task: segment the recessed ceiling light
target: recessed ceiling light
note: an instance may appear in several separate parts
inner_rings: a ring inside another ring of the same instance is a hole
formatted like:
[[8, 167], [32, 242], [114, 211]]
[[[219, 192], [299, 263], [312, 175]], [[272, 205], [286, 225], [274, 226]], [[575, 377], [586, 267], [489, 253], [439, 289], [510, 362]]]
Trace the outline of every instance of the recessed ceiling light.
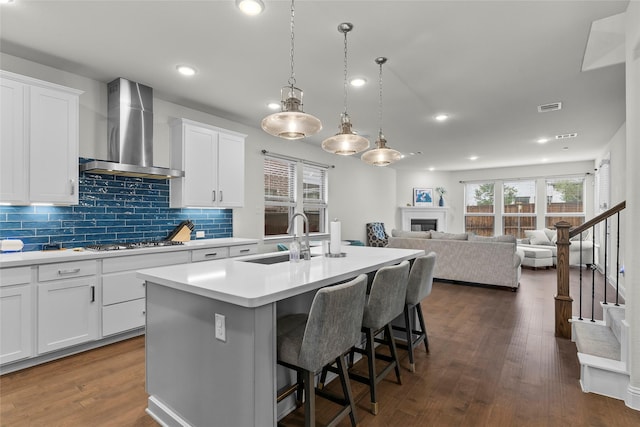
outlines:
[[185, 76], [192, 76], [196, 74], [196, 69], [190, 66], [186, 65], [178, 65], [176, 68], [179, 73]]
[[472, 161], [474, 161], [478, 159], [478, 156], [470, 156], [468, 159]]
[[429, 167], [428, 170], [430, 171], [434, 171], [435, 169], [435, 167]]
[[281, 108], [281, 104], [276, 102], [271, 102], [267, 104], [267, 107], [272, 110], [277, 110]]
[[543, 158], [542, 157], [541, 162], [545, 163], [543, 162], [548, 162], [549, 159], [547, 158]]
[[245, 14], [250, 16], [254, 16], [260, 14], [264, 9], [264, 3], [260, 0], [236, 0], [236, 6]]
[[548, 142], [549, 140], [546, 138], [541, 138], [536, 141], [536, 142], [540, 144], [544, 144]]
[[0, 4], [11, 4], [15, 2], [15, 0], [0, 0]]
[[364, 86], [367, 82], [367, 80], [365, 78], [361, 77], [355, 77], [350, 80], [350, 84], [355, 87], [359, 87]]
[[446, 114], [439, 114], [434, 117], [435, 119], [436, 120], [441, 122], [445, 121], [450, 117]]

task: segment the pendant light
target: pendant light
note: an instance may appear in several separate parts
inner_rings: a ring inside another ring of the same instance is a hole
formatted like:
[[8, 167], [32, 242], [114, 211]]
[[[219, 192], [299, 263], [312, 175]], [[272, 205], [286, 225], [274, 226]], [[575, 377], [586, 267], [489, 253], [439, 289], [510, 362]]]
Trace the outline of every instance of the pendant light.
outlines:
[[382, 66], [388, 59], [384, 57], [379, 57], [374, 60], [379, 66], [379, 115], [380, 127], [378, 137], [375, 143], [377, 147], [364, 153], [361, 158], [365, 163], [376, 166], [386, 166], [401, 159], [403, 155], [399, 152], [386, 146], [386, 140], [382, 132]]
[[291, 140], [301, 139], [308, 136], [315, 134], [322, 129], [322, 125], [319, 119], [309, 114], [303, 112], [303, 102], [302, 104], [303, 93], [301, 89], [295, 87], [296, 80], [294, 70], [294, 19], [295, 13], [294, 0], [291, 0], [291, 16], [290, 20], [291, 36], [290, 41], [291, 45], [290, 50], [290, 67], [291, 73], [288, 82], [288, 86], [284, 86], [281, 90], [281, 111], [271, 114], [263, 119], [261, 125], [263, 130], [272, 135]]
[[352, 130], [352, 124], [349, 116], [347, 112], [347, 95], [348, 91], [347, 72], [347, 35], [353, 28], [353, 24], [349, 23], [341, 23], [338, 27], [339, 32], [344, 34], [344, 97], [344, 111], [341, 115], [339, 128], [340, 132], [326, 139], [322, 143], [322, 148], [326, 151], [340, 155], [351, 155], [365, 150], [369, 148], [369, 141], [365, 138], [356, 134]]

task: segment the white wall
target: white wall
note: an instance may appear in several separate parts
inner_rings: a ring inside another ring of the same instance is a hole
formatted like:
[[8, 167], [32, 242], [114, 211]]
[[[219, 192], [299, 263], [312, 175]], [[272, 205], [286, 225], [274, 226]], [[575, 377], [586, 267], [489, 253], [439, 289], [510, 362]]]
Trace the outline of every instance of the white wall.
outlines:
[[[342, 239], [365, 239], [365, 223], [373, 221], [381, 221], [387, 224], [393, 224], [396, 210], [396, 173], [394, 169], [368, 166], [355, 157], [341, 157], [324, 152], [320, 147], [304, 141], [287, 141], [268, 135], [259, 128], [259, 123], [254, 127], [244, 125], [154, 97], [154, 166], [170, 167], [170, 136], [169, 123], [172, 118], [185, 118], [247, 134], [245, 153], [245, 207], [234, 209], [234, 236], [262, 239], [264, 227], [262, 149], [336, 166], [329, 170], [329, 218], [339, 218], [342, 222]], [[0, 52], [1, 69], [78, 89], [85, 91], [80, 98], [80, 136], [79, 155], [83, 157], [107, 159], [107, 97], [106, 82], [101, 82], [46, 66]]]

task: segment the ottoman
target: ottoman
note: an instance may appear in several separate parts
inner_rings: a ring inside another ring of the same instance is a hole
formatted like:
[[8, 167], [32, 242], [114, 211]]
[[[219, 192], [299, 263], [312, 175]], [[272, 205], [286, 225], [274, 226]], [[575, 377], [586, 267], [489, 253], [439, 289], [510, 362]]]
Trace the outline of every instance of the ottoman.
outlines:
[[525, 255], [521, 265], [536, 269], [542, 267], [548, 268], [553, 265], [552, 252], [550, 249], [534, 248], [519, 246], [523, 251]]

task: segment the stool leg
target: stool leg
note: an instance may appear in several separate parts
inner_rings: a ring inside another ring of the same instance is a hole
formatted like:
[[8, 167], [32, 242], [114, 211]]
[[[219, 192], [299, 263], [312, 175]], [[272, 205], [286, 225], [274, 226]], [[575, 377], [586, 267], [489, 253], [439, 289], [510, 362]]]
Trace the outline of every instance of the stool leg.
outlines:
[[302, 372], [298, 369], [296, 371], [297, 382], [296, 399], [296, 404], [298, 407], [302, 405], [303, 401], [304, 383]]
[[427, 353], [431, 352], [429, 350], [429, 346], [427, 332], [421, 307], [421, 303], [419, 303], [414, 307], [416, 307], [417, 313], [421, 328], [425, 338], [424, 340], [426, 351]]
[[340, 380], [342, 385], [343, 393], [350, 406], [350, 417], [352, 425], [354, 427], [357, 425], [356, 409], [349, 380], [344, 355], [342, 355], [336, 359], [337, 366], [339, 373]]
[[305, 370], [303, 371], [304, 381], [305, 403], [305, 427], [315, 427], [315, 400], [314, 377], [314, 373], [310, 371]]
[[410, 366], [410, 371], [415, 373], [415, 364], [413, 348], [413, 333], [412, 335], [413, 328], [413, 324], [410, 313], [412, 311], [409, 305], [405, 304], [404, 312], [406, 331], [407, 344], [407, 348], [409, 356]]
[[374, 331], [369, 328], [365, 328], [366, 338], [366, 354], [368, 361], [368, 368], [369, 380], [371, 403], [371, 410], [372, 414], [377, 415], [378, 411], [378, 404], [376, 398], [376, 379], [375, 358], [374, 335]]
[[324, 388], [324, 383], [325, 383], [328, 370], [328, 367], [326, 366], [324, 367], [323, 367], [319, 380], [317, 388], [321, 390]]
[[385, 325], [385, 334], [388, 334], [389, 347], [391, 352], [392, 357], [396, 375], [398, 384], [402, 384], [400, 373], [399, 364], [395, 342], [390, 324]]

